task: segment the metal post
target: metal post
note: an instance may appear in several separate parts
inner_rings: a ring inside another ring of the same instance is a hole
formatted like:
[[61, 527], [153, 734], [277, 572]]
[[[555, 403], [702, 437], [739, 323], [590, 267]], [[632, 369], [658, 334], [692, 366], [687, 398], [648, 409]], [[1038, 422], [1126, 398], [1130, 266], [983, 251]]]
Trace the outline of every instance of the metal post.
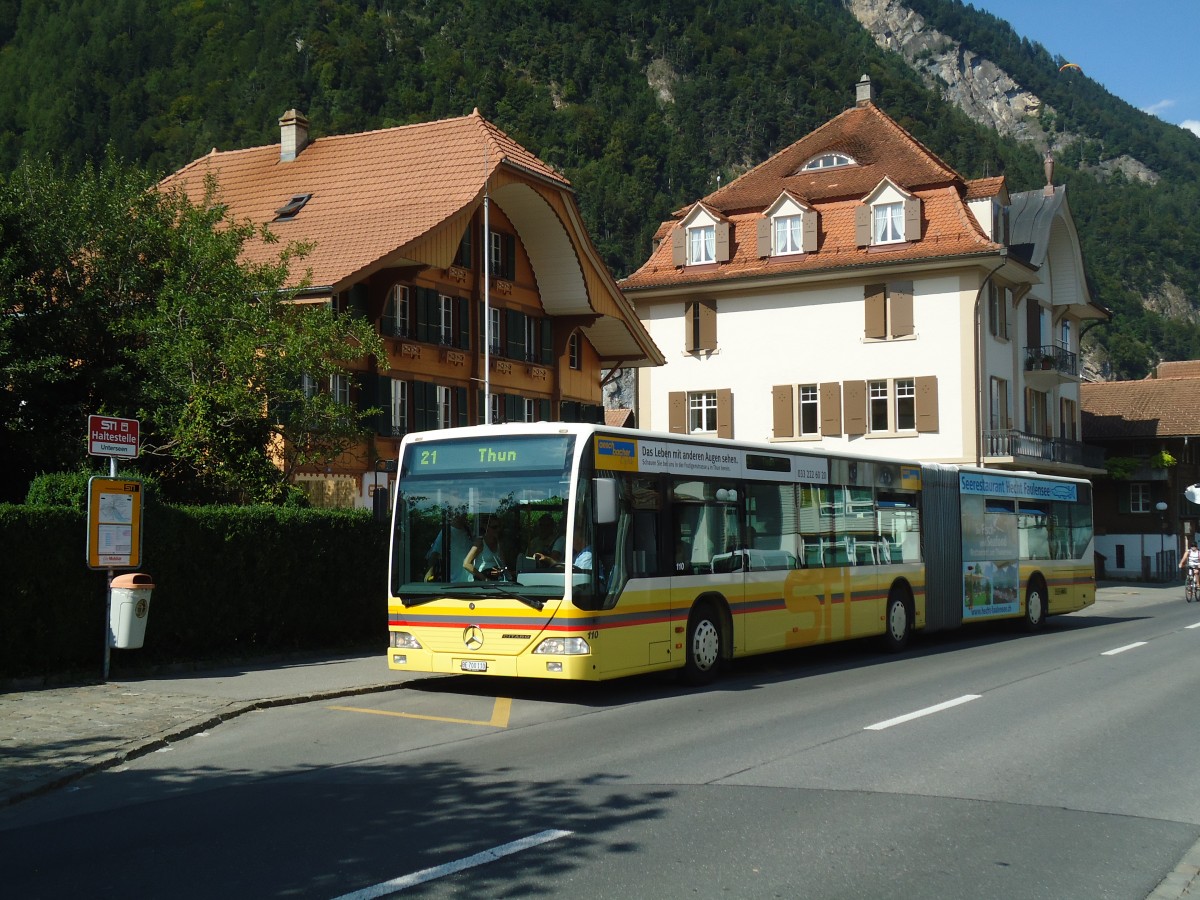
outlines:
[[[106, 594], [106, 606], [104, 620], [104, 647], [102, 679], [103, 683], [108, 681], [110, 670], [111, 649], [110, 642], [110, 632], [112, 597], [112, 586], [115, 570], [110, 567], [107, 571]], [[109, 457], [109, 478], [117, 478], [117, 457]]]

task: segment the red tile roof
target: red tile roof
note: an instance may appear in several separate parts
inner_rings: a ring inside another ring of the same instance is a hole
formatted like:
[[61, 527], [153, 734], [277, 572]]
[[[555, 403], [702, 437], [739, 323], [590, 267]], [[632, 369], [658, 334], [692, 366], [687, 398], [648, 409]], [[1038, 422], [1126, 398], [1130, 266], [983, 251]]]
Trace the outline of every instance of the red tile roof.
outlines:
[[[967, 198], [994, 196], [1004, 190], [1003, 176], [968, 182], [870, 102], [845, 112], [701, 201], [709, 208], [724, 213], [732, 223], [731, 258], [726, 262], [698, 267], [679, 267], [673, 261], [671, 234], [693, 205], [678, 210], [673, 218], [661, 224], [654, 237], [656, 247], [648, 260], [621, 284], [627, 292], [676, 285], [722, 282], [732, 278], [796, 274], [842, 268], [995, 253], [1001, 246], [987, 237], [966, 205]], [[855, 209], [886, 177], [922, 201], [921, 239], [883, 247], [856, 247]], [[795, 255], [759, 258], [757, 246], [757, 225], [765, 211], [785, 190], [819, 212], [819, 238], [816, 252]], [[826, 152], [838, 152], [855, 159], [855, 165], [799, 172], [804, 163]]]
[[[162, 181], [162, 188], [181, 188], [195, 201], [203, 197], [206, 176], [216, 175], [221, 196], [235, 220], [267, 225], [283, 241], [313, 242], [313, 252], [293, 265], [294, 282], [310, 267], [314, 286], [335, 286], [366, 267], [398, 251], [480, 198], [486, 180], [503, 166], [509, 166], [570, 191], [569, 181], [475, 112], [464, 117], [354, 134], [319, 137], [311, 141], [294, 160], [282, 162], [278, 145], [207, 154]], [[264, 262], [277, 258], [281, 245], [255, 241], [244, 249], [247, 261]], [[277, 210], [293, 196], [312, 194], [304, 208], [291, 221], [273, 222]]]
[[1144, 380], [1082, 384], [1080, 389], [1083, 437], [1087, 440], [1193, 436], [1200, 435], [1200, 360], [1189, 364], [1161, 364], [1160, 374], [1178, 365], [1176, 372], [1192, 373], [1176, 377], [1148, 378]]

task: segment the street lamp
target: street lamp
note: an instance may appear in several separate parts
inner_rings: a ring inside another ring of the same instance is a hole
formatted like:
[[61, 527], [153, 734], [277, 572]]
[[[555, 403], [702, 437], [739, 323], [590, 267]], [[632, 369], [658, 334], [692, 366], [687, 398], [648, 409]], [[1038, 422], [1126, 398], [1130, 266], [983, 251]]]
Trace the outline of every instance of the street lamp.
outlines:
[[1158, 566], [1160, 581], [1166, 569], [1164, 562], [1166, 521], [1166, 512], [1168, 508], [1168, 504], [1164, 501], [1159, 500], [1154, 507], [1160, 516], [1160, 553], [1158, 559]]

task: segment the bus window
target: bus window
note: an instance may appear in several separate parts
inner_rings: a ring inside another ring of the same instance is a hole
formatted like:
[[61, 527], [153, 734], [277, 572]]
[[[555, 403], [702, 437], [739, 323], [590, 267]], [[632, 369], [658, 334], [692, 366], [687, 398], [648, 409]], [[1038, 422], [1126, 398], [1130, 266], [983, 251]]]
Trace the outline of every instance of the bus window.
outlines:
[[830, 532], [828, 521], [823, 514], [822, 506], [825, 489], [809, 485], [801, 485], [797, 487], [798, 497], [798, 519], [801, 543], [799, 556], [803, 567], [824, 567], [824, 549], [827, 537]]
[[1048, 503], [1021, 502], [1017, 510], [1020, 554], [1022, 559], [1051, 559], [1050, 520]]
[[798, 541], [795, 485], [787, 484], [774, 484], [751, 482], [746, 485], [746, 558], [749, 570], [793, 569], [798, 567], [797, 551]]
[[742, 546], [737, 486], [734, 482], [674, 479], [672, 486], [676, 573], [699, 573], [717, 570], [731, 571], [736, 567], [733, 553]]
[[880, 563], [912, 563], [921, 561], [920, 542], [920, 518], [917, 493], [906, 491], [881, 492], [877, 495], [877, 511], [878, 531], [881, 550]]

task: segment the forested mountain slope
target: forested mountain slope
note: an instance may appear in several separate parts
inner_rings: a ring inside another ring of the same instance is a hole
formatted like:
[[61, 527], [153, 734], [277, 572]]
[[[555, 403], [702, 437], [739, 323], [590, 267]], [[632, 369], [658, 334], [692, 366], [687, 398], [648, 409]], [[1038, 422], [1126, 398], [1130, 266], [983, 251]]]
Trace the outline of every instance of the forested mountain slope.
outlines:
[[[625, 275], [647, 256], [651, 231], [671, 210], [708, 192], [850, 106], [859, 75], [871, 76], [885, 110], [968, 178], [1004, 172], [1013, 191], [1041, 186], [1040, 150], [970, 119], [902, 55], [879, 46], [842, 0], [488, 0], [435, 3], [417, 0], [267, 0], [248, 4], [198, 0], [171, 5], [143, 0], [0, 0], [0, 174], [11, 170], [23, 155], [48, 155], [70, 167], [97, 159], [109, 144], [121, 157], [159, 172], [170, 171], [218, 146], [225, 149], [277, 142], [279, 114], [292, 106], [307, 113], [315, 136], [384, 127], [480, 111], [572, 180], [592, 234], [614, 274]], [[1099, 362], [1110, 377], [1140, 377], [1160, 358], [1200, 357], [1200, 227], [1195, 219], [1200, 181], [1200, 140], [1131, 109], [1083, 76], [1061, 80], [1051, 53], [1018, 37], [1003, 22], [951, 0], [913, 0], [907, 5], [961, 45], [989, 58], [1055, 110], [1051, 131], [1082, 136], [1061, 146], [1056, 180], [1067, 183], [1097, 300], [1116, 312], [1115, 324], [1091, 330]], [[1159, 176], [1152, 184], [1098, 165], [1123, 154], [1135, 158]]]

